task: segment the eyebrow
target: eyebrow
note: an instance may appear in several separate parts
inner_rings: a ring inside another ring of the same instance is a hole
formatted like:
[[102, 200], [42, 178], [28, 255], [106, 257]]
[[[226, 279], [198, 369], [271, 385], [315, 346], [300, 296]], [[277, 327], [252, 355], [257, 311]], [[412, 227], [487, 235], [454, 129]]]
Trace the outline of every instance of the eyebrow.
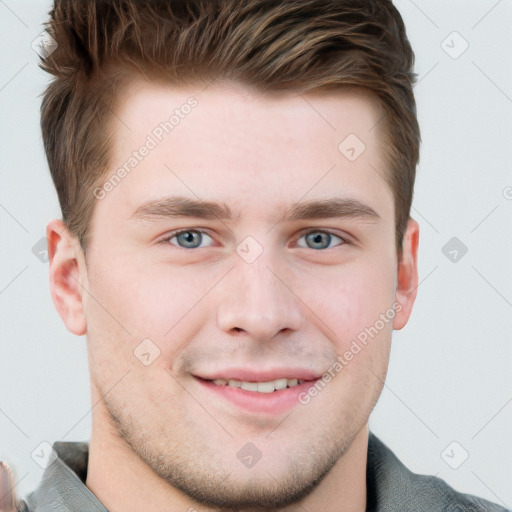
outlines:
[[[236, 212], [225, 203], [191, 198], [183, 196], [171, 196], [148, 201], [139, 206], [131, 216], [130, 220], [154, 221], [167, 218], [193, 217], [205, 219], [216, 219], [236, 221], [240, 218], [240, 212]], [[330, 218], [354, 218], [371, 221], [377, 221], [382, 217], [371, 207], [355, 199], [334, 197], [323, 199], [300, 201], [286, 207], [279, 217], [278, 222]]]

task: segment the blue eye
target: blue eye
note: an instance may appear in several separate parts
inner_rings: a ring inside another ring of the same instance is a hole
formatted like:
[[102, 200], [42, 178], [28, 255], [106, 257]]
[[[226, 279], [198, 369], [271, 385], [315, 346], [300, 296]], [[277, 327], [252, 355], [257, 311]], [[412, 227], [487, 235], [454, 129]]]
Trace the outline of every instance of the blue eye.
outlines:
[[[204, 236], [212, 240], [210, 236], [204, 232], [199, 230], [183, 230], [173, 233], [161, 242], [168, 242], [173, 245], [177, 245], [182, 248], [189, 249], [193, 249], [200, 248], [201, 242]], [[177, 244], [176, 244], [171, 241], [176, 238]]]
[[343, 243], [347, 243], [342, 238], [329, 232], [316, 230], [317, 231], [311, 231], [301, 236], [299, 240], [306, 236], [306, 243], [311, 245], [304, 246], [298, 243], [299, 247], [311, 248], [316, 250], [321, 249], [328, 249], [331, 242], [334, 238], [339, 240]]
[[[201, 230], [189, 230], [175, 231], [165, 238], [161, 243], [170, 243], [178, 247], [186, 249], [196, 249], [211, 246], [211, 244], [204, 246], [201, 245], [205, 240], [204, 236], [212, 242], [213, 240], [207, 233]], [[299, 247], [317, 250], [328, 249], [340, 245], [349, 243], [342, 238], [334, 234], [327, 231], [317, 230], [312, 230], [300, 236], [299, 241], [305, 237], [306, 245], [296, 242]], [[333, 246], [330, 244], [337, 239], [341, 242]]]

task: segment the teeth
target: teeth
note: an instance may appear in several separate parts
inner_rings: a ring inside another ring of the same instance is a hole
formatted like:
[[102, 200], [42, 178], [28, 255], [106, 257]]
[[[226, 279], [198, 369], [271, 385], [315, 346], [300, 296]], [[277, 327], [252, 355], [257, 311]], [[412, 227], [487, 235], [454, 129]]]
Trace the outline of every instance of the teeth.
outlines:
[[273, 382], [261, 382], [257, 384], [257, 391], [261, 393], [271, 393], [275, 390]]
[[276, 390], [285, 389], [287, 386], [287, 379], [283, 378], [274, 381], [274, 389]]
[[248, 382], [242, 381], [241, 385], [241, 389], [248, 391], [258, 391], [258, 383], [252, 382]]
[[293, 387], [303, 383], [305, 380], [297, 379], [290, 379], [282, 378], [266, 382], [255, 382], [241, 381], [233, 379], [226, 380], [224, 379], [217, 379], [213, 380], [213, 383], [220, 386], [228, 385], [229, 387], [240, 388], [244, 390], [263, 393], [271, 393], [277, 390], [281, 390], [287, 387]]

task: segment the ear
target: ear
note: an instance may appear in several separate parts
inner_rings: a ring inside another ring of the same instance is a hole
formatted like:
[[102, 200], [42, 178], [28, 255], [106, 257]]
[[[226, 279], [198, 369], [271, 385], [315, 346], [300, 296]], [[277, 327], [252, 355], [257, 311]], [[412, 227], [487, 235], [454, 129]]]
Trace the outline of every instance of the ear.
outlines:
[[409, 219], [402, 243], [402, 256], [398, 262], [397, 275], [397, 284], [395, 298], [401, 307], [399, 311], [398, 309], [393, 321], [393, 327], [396, 331], [402, 329], [408, 322], [417, 294], [418, 281], [417, 252], [419, 244], [419, 225], [415, 220]]
[[68, 330], [77, 335], [84, 335], [87, 330], [82, 300], [83, 286], [86, 281], [86, 269], [82, 249], [78, 240], [70, 233], [62, 220], [56, 218], [46, 226], [46, 236], [48, 244], [49, 274], [51, 296], [56, 309]]

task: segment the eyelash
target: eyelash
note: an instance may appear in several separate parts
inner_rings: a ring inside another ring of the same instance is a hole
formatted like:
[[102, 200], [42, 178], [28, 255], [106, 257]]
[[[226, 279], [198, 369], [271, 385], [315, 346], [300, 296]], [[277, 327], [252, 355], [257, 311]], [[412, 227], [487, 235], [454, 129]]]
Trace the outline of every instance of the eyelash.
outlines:
[[[302, 233], [299, 239], [311, 233], [326, 233], [339, 238], [342, 242], [335, 246], [330, 248], [317, 250], [317, 251], [325, 251], [340, 246], [346, 245], [350, 245], [351, 243], [348, 239], [337, 234], [329, 230], [310, 228], [310, 229]], [[170, 233], [163, 239], [158, 243], [165, 244], [170, 244], [171, 239], [183, 233], [196, 232], [207, 235], [211, 238], [213, 238], [207, 231], [200, 229], [182, 229]], [[188, 250], [197, 250], [201, 248], [187, 248], [181, 247], [171, 244], [175, 247], [179, 249]], [[302, 248], [308, 248], [306, 247], [299, 247]]]

